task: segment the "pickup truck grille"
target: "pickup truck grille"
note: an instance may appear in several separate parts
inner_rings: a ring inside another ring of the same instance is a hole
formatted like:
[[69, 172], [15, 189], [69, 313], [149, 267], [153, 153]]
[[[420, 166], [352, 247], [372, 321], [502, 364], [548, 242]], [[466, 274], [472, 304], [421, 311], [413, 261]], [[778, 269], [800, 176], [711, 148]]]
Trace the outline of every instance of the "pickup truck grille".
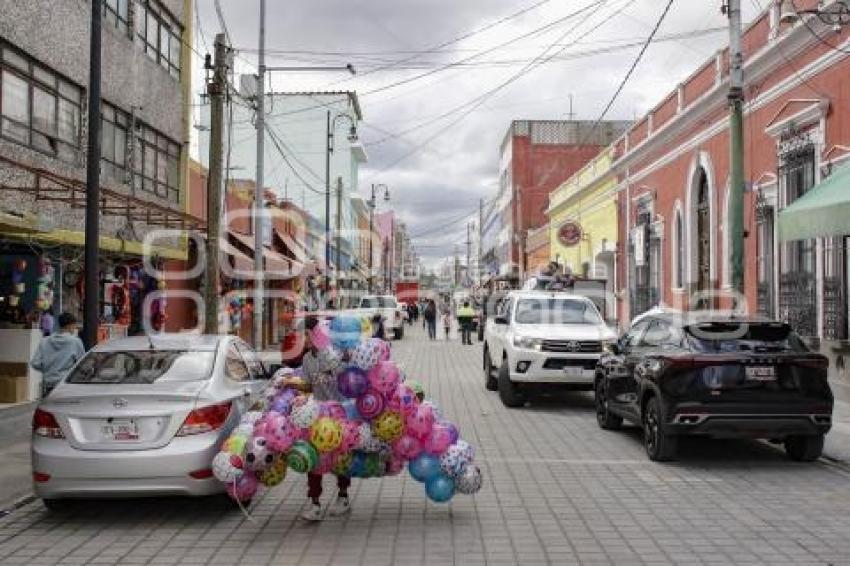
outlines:
[[595, 370], [597, 363], [597, 359], [573, 359], [551, 358], [545, 361], [542, 369], [561, 370], [568, 367], [579, 367], [585, 370]]
[[546, 352], [577, 353], [597, 353], [602, 351], [602, 343], [599, 341], [579, 341], [557, 340], [544, 340], [542, 346], [542, 350]]

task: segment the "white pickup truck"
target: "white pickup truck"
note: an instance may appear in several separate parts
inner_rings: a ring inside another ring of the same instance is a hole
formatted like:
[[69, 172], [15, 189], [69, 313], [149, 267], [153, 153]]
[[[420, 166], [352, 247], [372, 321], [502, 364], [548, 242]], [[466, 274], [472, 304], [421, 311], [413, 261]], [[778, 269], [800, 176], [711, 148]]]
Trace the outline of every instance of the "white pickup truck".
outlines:
[[606, 347], [616, 341], [616, 334], [604, 322], [597, 308], [591, 300], [581, 296], [560, 292], [534, 291], [511, 291], [501, 302], [495, 316], [488, 317], [484, 334], [483, 368], [486, 389], [498, 392], [504, 406], [517, 407], [524, 405], [529, 390], [559, 387], [592, 391], [596, 364]]
[[404, 332], [404, 315], [401, 305], [393, 295], [366, 295], [361, 297], [358, 304], [355, 308], [339, 311], [339, 314], [349, 314], [361, 317], [372, 319], [375, 314], [380, 314], [384, 321], [386, 335], [392, 335], [394, 339], [399, 340], [403, 338]]

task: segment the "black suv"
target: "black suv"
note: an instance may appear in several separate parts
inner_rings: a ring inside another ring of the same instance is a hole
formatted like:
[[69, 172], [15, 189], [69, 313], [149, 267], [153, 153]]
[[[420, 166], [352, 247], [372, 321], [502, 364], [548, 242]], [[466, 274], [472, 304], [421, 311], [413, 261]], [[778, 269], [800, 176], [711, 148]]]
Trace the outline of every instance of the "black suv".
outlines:
[[596, 414], [599, 427], [618, 430], [625, 418], [643, 427], [645, 449], [651, 460], [664, 461], [675, 458], [678, 438], [684, 435], [702, 435], [720, 438], [761, 438], [783, 443], [789, 458], [800, 461], [813, 461], [821, 456], [825, 435], [830, 429], [834, 399], [827, 380], [828, 361], [824, 356], [811, 352], [787, 324], [766, 320], [665, 313], [643, 317], [598, 362], [594, 383]]

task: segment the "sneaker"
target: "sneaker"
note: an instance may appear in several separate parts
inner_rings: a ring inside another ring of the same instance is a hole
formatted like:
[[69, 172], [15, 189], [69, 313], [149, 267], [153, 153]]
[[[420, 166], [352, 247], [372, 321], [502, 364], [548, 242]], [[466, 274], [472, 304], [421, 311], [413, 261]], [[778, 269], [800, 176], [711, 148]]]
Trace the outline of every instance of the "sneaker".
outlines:
[[312, 502], [308, 502], [307, 508], [301, 513], [301, 518], [307, 521], [314, 522], [321, 521], [323, 518], [322, 509], [321, 505]]
[[339, 516], [344, 514], [350, 511], [351, 507], [350, 501], [348, 497], [338, 497], [335, 502], [332, 506], [329, 512], [330, 512], [331, 516]]

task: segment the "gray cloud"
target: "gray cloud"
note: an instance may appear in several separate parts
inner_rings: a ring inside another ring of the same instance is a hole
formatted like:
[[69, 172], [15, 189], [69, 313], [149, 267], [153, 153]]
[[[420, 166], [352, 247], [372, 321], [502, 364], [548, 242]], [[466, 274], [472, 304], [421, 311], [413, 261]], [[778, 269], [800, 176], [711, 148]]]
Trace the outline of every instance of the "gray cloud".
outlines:
[[[366, 194], [370, 182], [382, 182], [392, 187], [392, 206], [417, 235], [456, 217], [466, 209], [474, 209], [478, 198], [492, 198], [497, 186], [499, 145], [512, 119], [568, 117], [568, 94], [574, 94], [576, 118], [595, 119], [622, 78], [637, 52], [636, 48], [557, 61], [540, 66], [490, 98], [476, 110], [452, 126], [459, 114], [368, 148], [371, 161], [361, 174], [361, 194]], [[532, 4], [535, 0], [379, 0], [288, 2], [268, 1], [268, 48], [274, 52], [269, 64], [338, 63], [352, 62], [363, 71], [411, 56], [410, 52], [440, 43]], [[476, 65], [445, 71], [371, 96], [363, 93], [421, 73], [426, 69], [388, 69], [341, 82], [341, 76], [294, 74], [273, 77], [273, 87], [278, 90], [349, 88], [359, 91], [367, 125], [361, 127], [361, 138], [368, 144], [388, 137], [381, 130], [400, 133], [477, 97], [512, 75], [567, 30], [574, 30], [561, 41], [563, 45], [601, 18], [599, 14], [586, 21], [578, 19], [475, 60]], [[727, 41], [724, 32], [694, 38], [660, 41], [652, 46], [608, 117], [628, 120], [648, 110]], [[459, 60], [528, 32], [592, 2], [555, 0], [515, 20], [436, 53], [420, 56], [431, 67]], [[665, 4], [659, 0], [637, 0], [618, 16], [577, 45], [565, 47], [564, 56], [644, 39]], [[241, 71], [251, 71], [247, 61], [255, 61], [258, 1], [222, 0], [224, 14], [235, 45], [247, 48], [236, 62]], [[727, 21], [719, 11], [720, 2], [677, 1], [659, 33], [664, 35], [725, 26]], [[456, 235], [448, 232], [441, 238], [431, 235], [413, 240], [421, 245], [421, 255], [433, 263], [453, 251]], [[218, 27], [211, 0], [199, 0], [201, 24], [209, 40]], [[629, 0], [609, 0], [600, 14], [609, 13]], [[755, 16], [753, 3], [744, 3], [746, 19]], [[421, 148], [399, 164], [394, 162], [421, 144]], [[507, 67], [492, 62], [520, 61]]]

